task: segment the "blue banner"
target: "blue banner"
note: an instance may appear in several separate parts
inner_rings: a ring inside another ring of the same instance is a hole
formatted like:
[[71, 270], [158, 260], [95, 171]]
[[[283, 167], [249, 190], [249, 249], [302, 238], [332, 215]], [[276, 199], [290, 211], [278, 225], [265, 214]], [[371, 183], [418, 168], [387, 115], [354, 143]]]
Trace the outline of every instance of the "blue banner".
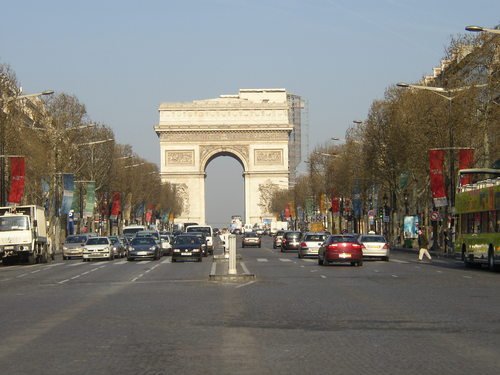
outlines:
[[61, 214], [65, 215], [69, 213], [71, 209], [73, 201], [74, 187], [74, 175], [72, 174], [63, 174], [63, 196], [61, 208]]
[[360, 218], [362, 214], [362, 203], [360, 189], [357, 180], [353, 190], [353, 202], [352, 200], [353, 210], [354, 215], [356, 218]]

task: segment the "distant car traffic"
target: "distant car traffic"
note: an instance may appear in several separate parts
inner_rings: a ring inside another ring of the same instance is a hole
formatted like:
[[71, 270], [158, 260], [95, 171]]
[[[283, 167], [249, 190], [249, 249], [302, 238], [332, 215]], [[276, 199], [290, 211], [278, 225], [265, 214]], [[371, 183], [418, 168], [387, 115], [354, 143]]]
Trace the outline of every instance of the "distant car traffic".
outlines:
[[357, 236], [347, 235], [330, 235], [321, 246], [318, 251], [318, 265], [328, 265], [331, 263], [349, 263], [354, 266], [362, 266], [363, 262], [363, 256], [362, 245], [357, 240]]
[[108, 237], [90, 237], [86, 242], [83, 249], [83, 261], [90, 261], [94, 259], [102, 259], [113, 260], [114, 256], [113, 247], [111, 241]]
[[385, 261], [389, 261], [390, 251], [390, 246], [386, 239], [383, 235], [367, 234], [359, 235], [358, 242], [363, 245], [362, 249], [364, 258], [373, 257], [378, 257]]
[[242, 246], [243, 248], [251, 246], [256, 247], [261, 247], [261, 237], [255, 232], [245, 232], [242, 237]]
[[155, 260], [161, 259], [161, 252], [160, 247], [154, 237], [150, 236], [140, 236], [138, 237], [134, 237], [130, 242], [127, 248], [127, 260], [130, 261], [137, 259], [141, 259], [148, 258]]
[[326, 239], [328, 237], [328, 233], [322, 232], [306, 232], [302, 237], [298, 251], [298, 257], [300, 258], [312, 256], [313, 257], [318, 257], [318, 251], [321, 245]]
[[203, 251], [204, 239], [201, 237], [190, 234], [184, 234], [176, 237], [172, 245], [172, 256], [171, 261], [176, 262], [180, 260], [194, 260], [198, 262], [202, 262]]

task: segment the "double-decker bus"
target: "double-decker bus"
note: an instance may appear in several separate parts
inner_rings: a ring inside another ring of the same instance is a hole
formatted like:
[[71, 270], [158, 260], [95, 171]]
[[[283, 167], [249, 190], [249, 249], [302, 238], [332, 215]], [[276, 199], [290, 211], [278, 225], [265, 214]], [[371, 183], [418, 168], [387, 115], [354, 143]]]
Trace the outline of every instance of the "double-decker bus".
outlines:
[[500, 266], [500, 169], [475, 168], [459, 170], [458, 183], [455, 202], [456, 214], [458, 219], [455, 246], [455, 254], [461, 257], [467, 267], [477, 264], [487, 264], [490, 270], [494, 270], [496, 266]]

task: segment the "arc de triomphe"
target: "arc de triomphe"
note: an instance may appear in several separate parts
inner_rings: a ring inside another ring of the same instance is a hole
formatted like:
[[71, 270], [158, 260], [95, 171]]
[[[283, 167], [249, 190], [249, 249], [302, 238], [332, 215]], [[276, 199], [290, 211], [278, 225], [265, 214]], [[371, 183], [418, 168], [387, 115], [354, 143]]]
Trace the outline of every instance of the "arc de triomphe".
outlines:
[[214, 159], [220, 156], [230, 156], [238, 160], [243, 169], [245, 196], [245, 222], [253, 224], [274, 216], [264, 208], [260, 187], [271, 184], [283, 189], [288, 188], [289, 172], [289, 136], [293, 128], [289, 121], [289, 110], [286, 91], [282, 89], [253, 90], [249, 89], [242, 90], [236, 95], [222, 95], [218, 98], [184, 103], [162, 103], [159, 108], [159, 124], [154, 128], [160, 140], [161, 160], [161, 180], [174, 184], [183, 201], [183, 213], [174, 219], [178, 222], [192, 222], [205, 223], [205, 188], [206, 166]]

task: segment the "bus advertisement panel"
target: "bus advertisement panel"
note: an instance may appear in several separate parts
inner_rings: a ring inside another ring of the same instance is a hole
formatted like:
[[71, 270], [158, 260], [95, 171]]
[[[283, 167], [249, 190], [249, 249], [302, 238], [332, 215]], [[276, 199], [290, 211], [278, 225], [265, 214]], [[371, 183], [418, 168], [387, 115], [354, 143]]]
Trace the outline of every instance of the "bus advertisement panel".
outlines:
[[464, 174], [469, 175], [471, 183], [459, 186], [456, 194], [455, 207], [458, 220], [457, 233], [455, 244], [455, 254], [461, 258], [467, 266], [475, 264], [487, 264], [490, 269], [495, 269], [500, 263], [500, 170], [490, 169], [468, 169], [459, 171], [459, 181], [461, 181]]

